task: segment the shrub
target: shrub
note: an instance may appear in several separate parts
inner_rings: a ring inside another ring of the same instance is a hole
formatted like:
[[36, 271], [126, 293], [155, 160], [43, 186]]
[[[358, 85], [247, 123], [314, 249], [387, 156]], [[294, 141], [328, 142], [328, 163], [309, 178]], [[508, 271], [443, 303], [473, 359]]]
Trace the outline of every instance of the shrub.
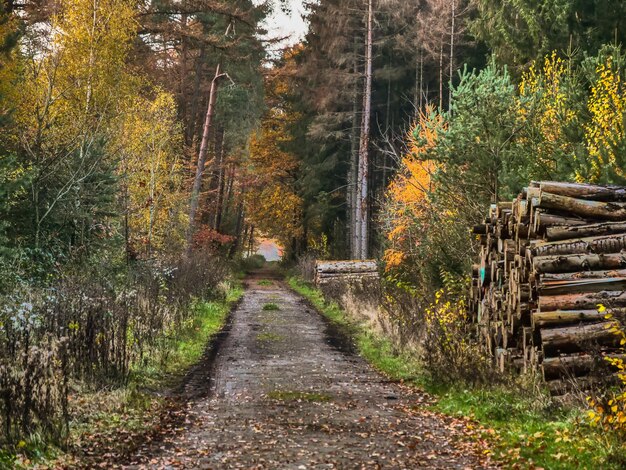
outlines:
[[259, 254], [256, 254], [249, 257], [242, 259], [239, 263], [239, 268], [244, 271], [247, 272], [263, 268], [266, 263], [265, 257]]
[[[617, 376], [619, 382], [618, 391], [609, 391], [602, 394], [589, 397], [588, 402], [591, 409], [589, 412], [589, 418], [592, 425], [596, 426], [600, 426], [607, 430], [614, 430], [626, 438], [626, 362], [623, 358], [619, 357], [604, 357], [605, 361], [614, 369], [618, 371]], [[609, 328], [619, 337], [621, 347], [626, 346], [626, 330], [623, 324], [623, 320], [618, 322], [609, 324]], [[611, 319], [612, 315], [608, 314], [606, 319]], [[622, 348], [622, 352], [626, 352], [626, 348]]]
[[126, 381], [133, 366], [141, 363], [161, 346], [163, 340], [185, 327], [195, 312], [190, 307], [195, 298], [218, 296], [220, 283], [226, 276], [225, 263], [217, 262], [207, 253], [197, 253], [192, 257], [168, 263], [158, 262], [137, 262], [127, 269], [94, 264], [62, 273], [54, 283], [45, 287], [25, 284], [11, 294], [0, 296], [0, 444], [14, 442], [34, 432], [40, 432], [58, 442], [66, 435], [69, 420], [68, 396], [72, 382], [79, 381], [94, 387], [121, 385]]

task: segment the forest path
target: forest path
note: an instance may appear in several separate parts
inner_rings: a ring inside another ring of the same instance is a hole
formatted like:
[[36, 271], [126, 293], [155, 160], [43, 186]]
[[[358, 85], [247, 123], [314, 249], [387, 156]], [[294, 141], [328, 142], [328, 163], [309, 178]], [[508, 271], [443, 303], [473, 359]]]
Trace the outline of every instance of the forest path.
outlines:
[[272, 469], [392, 468], [397, 469], [436, 468], [484, 468], [484, 462], [462, 438], [464, 424], [428, 411], [429, 396], [387, 381], [359, 357], [346, 350], [323, 318], [279, 280], [263, 281], [258, 276], [249, 280], [245, 296], [233, 315], [229, 334], [221, 345], [214, 363], [210, 379], [205, 371], [187, 382], [187, 386], [211, 392], [190, 402], [186, 419], [180, 430], [159, 443], [146, 445], [126, 468]]

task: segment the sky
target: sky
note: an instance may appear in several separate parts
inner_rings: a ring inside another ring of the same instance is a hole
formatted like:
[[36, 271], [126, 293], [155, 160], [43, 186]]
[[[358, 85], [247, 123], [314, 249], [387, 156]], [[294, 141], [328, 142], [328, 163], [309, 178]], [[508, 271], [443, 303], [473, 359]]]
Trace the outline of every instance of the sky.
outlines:
[[292, 45], [300, 41], [303, 37], [307, 29], [307, 25], [302, 16], [304, 12], [303, 0], [288, 0], [287, 3], [292, 11], [288, 15], [281, 11], [280, 8], [276, 8], [277, 11], [267, 20], [266, 25], [268, 32], [268, 38], [289, 37], [285, 40], [284, 45]]

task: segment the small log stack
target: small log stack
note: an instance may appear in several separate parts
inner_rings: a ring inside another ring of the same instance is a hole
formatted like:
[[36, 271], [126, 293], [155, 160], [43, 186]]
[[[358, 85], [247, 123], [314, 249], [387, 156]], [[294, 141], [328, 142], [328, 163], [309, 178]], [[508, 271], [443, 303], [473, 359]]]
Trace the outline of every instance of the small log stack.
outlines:
[[601, 357], [620, 355], [618, 337], [609, 330], [614, 319], [626, 316], [626, 188], [622, 187], [550, 182], [533, 182], [513, 201], [492, 205], [484, 224], [474, 227], [473, 231], [480, 239], [480, 263], [474, 266], [469, 306], [478, 328], [479, 336], [500, 370], [532, 371], [541, 370], [551, 389], [557, 392], [562, 391], [567, 379], [574, 377], [585, 378], [582, 382], [594, 381], [594, 375], [610, 374]]
[[376, 260], [366, 260], [362, 261], [317, 261], [315, 268], [315, 285], [322, 286], [335, 282], [350, 282], [366, 280], [375, 280], [379, 279], [379, 272]]

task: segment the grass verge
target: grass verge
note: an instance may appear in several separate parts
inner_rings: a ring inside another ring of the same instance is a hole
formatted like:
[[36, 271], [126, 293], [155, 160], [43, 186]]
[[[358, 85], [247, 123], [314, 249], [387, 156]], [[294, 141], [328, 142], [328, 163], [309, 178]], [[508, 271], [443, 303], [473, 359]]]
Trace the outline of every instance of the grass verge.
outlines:
[[626, 448], [618, 436], [587, 426], [582, 407], [563, 405], [541, 392], [531, 394], [520, 384], [511, 387], [499, 386], [481, 386], [471, 387], [443, 383], [430, 376], [416, 357], [400, 351], [387, 339], [376, 334], [365, 325], [354, 321], [335, 303], [326, 301], [321, 292], [302, 280], [293, 277], [288, 280], [290, 287], [310, 301], [316, 309], [351, 338], [360, 354], [376, 368], [389, 378], [423, 389], [436, 397], [435, 410], [451, 416], [468, 418], [475, 421], [484, 428], [480, 438], [486, 438], [490, 444], [490, 449], [484, 449], [507, 468], [586, 469], [594, 468], [611, 469], [626, 468]]
[[189, 369], [200, 360], [210, 342], [224, 327], [230, 311], [244, 293], [240, 283], [235, 283], [228, 291], [225, 299], [212, 301], [197, 300], [193, 305], [194, 313], [186, 324], [176, 330], [165, 333], [159, 343], [141, 363], [133, 365], [126, 385], [114, 389], [93, 391], [76, 384], [70, 398], [72, 418], [66, 452], [45, 444], [34, 436], [27, 442], [20, 442], [15, 450], [0, 450], [0, 469], [7, 468], [17, 469], [32, 468], [38, 464], [44, 468], [70, 468], [110, 459], [114, 461], [136, 447], [145, 437], [158, 432], [167, 426], [181, 404], [166, 398], [162, 392], [177, 385]]

